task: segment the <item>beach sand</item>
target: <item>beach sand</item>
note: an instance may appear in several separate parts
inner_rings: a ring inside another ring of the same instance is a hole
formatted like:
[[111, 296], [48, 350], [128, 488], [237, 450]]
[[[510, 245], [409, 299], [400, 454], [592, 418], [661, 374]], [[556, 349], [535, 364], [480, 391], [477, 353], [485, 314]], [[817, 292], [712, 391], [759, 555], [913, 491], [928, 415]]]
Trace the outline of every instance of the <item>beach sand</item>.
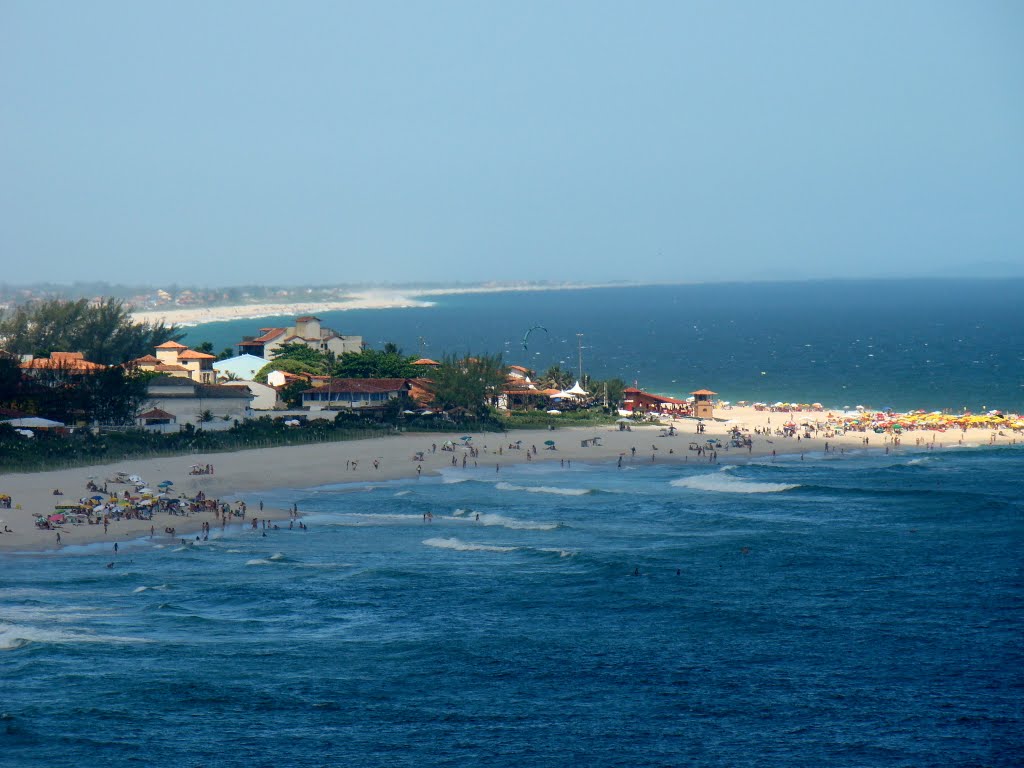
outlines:
[[[452, 433], [416, 433], [363, 440], [126, 461], [75, 469], [0, 475], [0, 492], [12, 496], [12, 509], [0, 509], [0, 528], [9, 527], [13, 532], [0, 535], [0, 551], [37, 551], [57, 549], [56, 531], [35, 528], [33, 513], [53, 513], [55, 505], [72, 503], [92, 494], [85, 489], [90, 475], [100, 484], [117, 472], [136, 474], [151, 484], [171, 480], [175, 493], [192, 497], [201, 489], [209, 499], [244, 500], [249, 510], [246, 524], [254, 517], [276, 520], [288, 518], [288, 510], [259, 508], [261, 492], [279, 489], [302, 489], [327, 484], [417, 477], [417, 465], [425, 476], [462, 467], [465, 450], [457, 445], [454, 452], [440, 450]], [[620, 431], [617, 426], [581, 427], [473, 434], [471, 443], [480, 453], [475, 459], [467, 456], [467, 466], [489, 467], [499, 476], [500, 468], [527, 462], [528, 449], [536, 446], [538, 453], [531, 461], [579, 461], [607, 465], [612, 472], [621, 456], [623, 463], [712, 464], [712, 457], [689, 450], [689, 443], [724, 437], [735, 423], [751, 428], [780, 426], [790, 415], [743, 408], [716, 410], [716, 416], [726, 421], [705, 421], [706, 433], [697, 435], [695, 419], [675, 420], [676, 436], [666, 436], [664, 426], [632, 426], [631, 431]], [[774, 454], [824, 454], [826, 442], [832, 452], [897, 449], [881, 434], [850, 432], [838, 437], [801, 439], [755, 435], [752, 448], [719, 449], [715, 464], [729, 464]], [[156, 514], [153, 521], [126, 520], [112, 523], [105, 534], [102, 525], [61, 526], [61, 546], [101, 542], [119, 542], [149, 536], [151, 524], [161, 538], [165, 527], [175, 527], [177, 537], [199, 531], [203, 522], [219, 527], [213, 512], [188, 517]], [[995, 437], [989, 428], [947, 432], [915, 431], [904, 435], [900, 449], [927, 449], [919, 440], [936, 450], [961, 445], [1011, 444], [1018, 436]], [[213, 464], [214, 475], [189, 475], [192, 464]], [[824, 413], [796, 413], [795, 422], [824, 418]], [[581, 441], [600, 438], [600, 445], [581, 446]], [[515, 440], [522, 442], [522, 450], [507, 449]], [[546, 440], [555, 440], [555, 451], [545, 448]], [[418, 451], [425, 453], [421, 462], [413, 458]], [[111, 485], [109, 491], [131, 488]], [[63, 496], [53, 496], [53, 489], [61, 489]]]
[[363, 309], [388, 309], [433, 306], [428, 297], [445, 295], [529, 291], [582, 290], [605, 287], [635, 286], [641, 283], [614, 283], [560, 284], [494, 284], [475, 286], [398, 290], [383, 289], [353, 292], [343, 299], [334, 301], [267, 303], [202, 307], [170, 307], [132, 312], [132, 322], [162, 322], [168, 325], [191, 326], [207, 323], [281, 316], [295, 317], [304, 314]]

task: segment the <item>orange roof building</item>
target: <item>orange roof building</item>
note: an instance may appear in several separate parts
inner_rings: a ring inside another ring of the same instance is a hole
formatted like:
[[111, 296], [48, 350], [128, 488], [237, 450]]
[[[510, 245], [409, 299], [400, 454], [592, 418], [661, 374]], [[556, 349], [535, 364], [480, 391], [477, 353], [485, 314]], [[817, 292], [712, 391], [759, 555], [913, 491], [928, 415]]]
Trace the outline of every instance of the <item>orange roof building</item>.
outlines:
[[49, 358], [33, 358], [20, 364], [21, 369], [27, 371], [37, 371], [41, 370], [62, 371], [75, 374], [93, 373], [105, 369], [105, 365], [84, 360], [84, 354], [80, 352], [52, 352]]

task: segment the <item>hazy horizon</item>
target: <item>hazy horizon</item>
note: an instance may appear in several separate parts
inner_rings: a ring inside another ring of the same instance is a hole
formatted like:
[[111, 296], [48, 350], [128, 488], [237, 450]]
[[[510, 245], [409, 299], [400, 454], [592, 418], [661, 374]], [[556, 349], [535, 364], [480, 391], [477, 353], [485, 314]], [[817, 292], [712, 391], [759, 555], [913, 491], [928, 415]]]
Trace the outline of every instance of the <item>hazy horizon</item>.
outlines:
[[0, 247], [9, 284], [88, 281], [196, 285], [540, 282], [708, 282], [890, 277], [1024, 276], [1024, 16], [1020, 3], [878, 2], [844, 5], [785, 2], [762, 5], [653, 2], [627, 8], [607, 2], [486, 6], [449, 2], [400, 7], [312, 1], [292, 8], [235, 2], [144, 5], [122, 1], [80, 5], [12, 0], [0, 7], [4, 43], [0, 48]]

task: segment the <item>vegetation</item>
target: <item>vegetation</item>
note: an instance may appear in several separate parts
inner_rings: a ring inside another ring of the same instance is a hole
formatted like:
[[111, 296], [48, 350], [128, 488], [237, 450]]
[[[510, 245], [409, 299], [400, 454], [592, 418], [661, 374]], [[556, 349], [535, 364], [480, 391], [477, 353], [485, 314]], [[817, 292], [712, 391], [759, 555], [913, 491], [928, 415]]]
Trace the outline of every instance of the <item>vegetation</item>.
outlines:
[[459, 359], [446, 355], [441, 364], [431, 376], [434, 382], [435, 404], [446, 410], [459, 408], [478, 419], [490, 417], [490, 409], [487, 403], [490, 397], [499, 391], [506, 381], [505, 367], [502, 362], [502, 355], [469, 356]]
[[389, 342], [385, 344], [384, 349], [380, 351], [367, 348], [358, 353], [344, 353], [332, 369], [332, 375], [339, 378], [413, 378], [420, 374], [412, 364], [417, 357], [404, 355], [401, 349]]
[[35, 369], [30, 376], [24, 376], [14, 360], [0, 358], [0, 405], [67, 423], [84, 422], [120, 426], [132, 424], [137, 413], [147, 397], [147, 384], [151, 374], [116, 366], [88, 374], [76, 373], [66, 367]]
[[0, 316], [0, 346], [13, 355], [47, 356], [56, 351], [82, 352], [86, 360], [107, 365], [121, 364], [152, 352], [154, 347], [168, 340], [178, 341], [185, 335], [174, 326], [132, 322], [130, 313], [121, 300], [106, 298], [95, 305], [85, 298], [74, 301], [48, 300], [16, 307]]
[[154, 433], [139, 429], [94, 434], [88, 430], [80, 430], [68, 435], [55, 435], [39, 432], [32, 438], [23, 437], [7, 424], [0, 424], [0, 471], [31, 471], [93, 464], [125, 459], [240, 450], [244, 449], [359, 439], [393, 434], [395, 430], [349, 414], [339, 414], [335, 420], [315, 419], [296, 427], [286, 426], [282, 420], [265, 417], [240, 423], [226, 431], [208, 431], [189, 427], [178, 433]]
[[392, 343], [386, 343], [383, 350], [364, 349], [360, 352], [345, 353], [338, 359], [331, 353], [313, 349], [301, 343], [287, 343], [278, 349], [273, 359], [257, 372], [256, 380], [265, 383], [269, 373], [275, 369], [290, 373], [329, 376], [339, 378], [412, 378], [418, 375], [416, 367], [412, 365], [416, 358], [404, 355], [400, 349]]

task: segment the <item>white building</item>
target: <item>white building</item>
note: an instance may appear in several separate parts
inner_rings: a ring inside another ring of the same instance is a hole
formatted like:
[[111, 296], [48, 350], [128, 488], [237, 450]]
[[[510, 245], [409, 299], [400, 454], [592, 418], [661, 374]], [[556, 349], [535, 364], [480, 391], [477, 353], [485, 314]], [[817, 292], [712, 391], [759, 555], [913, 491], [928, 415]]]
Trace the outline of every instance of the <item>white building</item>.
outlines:
[[296, 319], [294, 326], [286, 328], [261, 328], [259, 337], [247, 337], [237, 344], [239, 355], [248, 354], [270, 360], [274, 357], [276, 350], [284, 344], [299, 343], [320, 351], [333, 353], [338, 356], [348, 352], [362, 352], [363, 340], [361, 336], [348, 336], [342, 335], [331, 329], [321, 327], [321, 319], [311, 316], [304, 316]]
[[[202, 384], [185, 377], [158, 376], [148, 382], [148, 399], [145, 411], [141, 419], [148, 413], [155, 411], [161, 412], [160, 421], [181, 426], [190, 424], [207, 429], [228, 429], [236, 422], [253, 417], [251, 406], [254, 397], [247, 387]], [[201, 416], [207, 412], [214, 417], [212, 421], [204, 422]]]

